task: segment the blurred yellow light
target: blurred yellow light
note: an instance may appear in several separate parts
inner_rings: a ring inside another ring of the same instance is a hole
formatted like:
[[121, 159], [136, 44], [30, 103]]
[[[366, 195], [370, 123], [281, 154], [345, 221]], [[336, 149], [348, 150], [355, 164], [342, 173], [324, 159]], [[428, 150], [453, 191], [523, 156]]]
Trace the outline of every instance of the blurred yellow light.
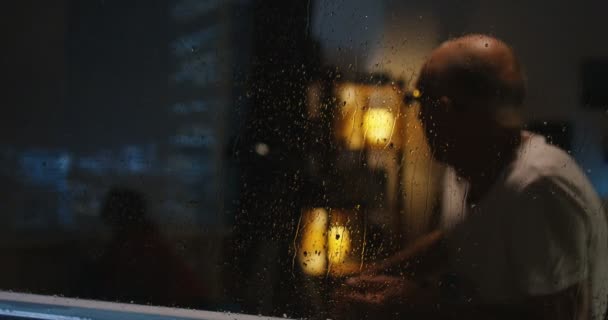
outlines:
[[332, 226], [329, 230], [327, 236], [327, 240], [329, 256], [329, 260], [331, 264], [340, 263], [344, 263], [346, 259], [351, 251], [352, 242], [349, 230], [344, 226]]
[[353, 85], [346, 85], [342, 88], [341, 93], [342, 104], [352, 104], [356, 102], [356, 99], [358, 95], [356, 87]]
[[303, 213], [302, 222], [304, 226], [302, 231], [301, 246], [297, 254], [299, 262], [304, 273], [311, 275], [325, 275], [327, 268], [327, 254], [326, 250], [327, 240], [326, 236], [328, 224], [328, 212], [322, 208], [316, 208]]
[[415, 89], [412, 94], [414, 98], [420, 98], [421, 96], [421, 91], [417, 89]]
[[392, 136], [395, 124], [395, 117], [389, 110], [381, 108], [371, 108], [366, 113], [363, 120], [364, 134], [366, 141], [372, 145], [379, 146], [387, 145]]
[[358, 150], [363, 148], [364, 142], [361, 126], [363, 115], [364, 95], [360, 86], [358, 86], [351, 84], [346, 84], [340, 88], [338, 94], [340, 98], [338, 102], [339, 110], [338, 108], [336, 134], [349, 150]]
[[378, 148], [385, 148], [389, 146], [399, 148], [401, 141], [400, 136], [402, 132], [398, 121], [401, 104], [401, 96], [394, 88], [387, 86], [375, 86], [349, 83], [336, 87], [337, 107], [334, 120], [335, 137], [342, 146], [349, 150], [360, 150], [367, 147]]

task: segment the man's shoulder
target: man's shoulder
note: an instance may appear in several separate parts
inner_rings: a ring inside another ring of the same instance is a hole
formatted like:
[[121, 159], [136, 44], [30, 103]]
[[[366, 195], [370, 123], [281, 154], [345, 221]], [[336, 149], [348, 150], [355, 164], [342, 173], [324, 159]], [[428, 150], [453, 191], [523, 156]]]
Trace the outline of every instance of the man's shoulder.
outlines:
[[551, 211], [559, 211], [579, 214], [585, 212], [583, 216], [587, 218], [604, 220], [603, 208], [601, 200], [586, 175], [573, 158], [566, 152], [545, 142], [543, 137], [535, 137], [528, 145], [524, 145], [507, 178], [506, 183], [507, 187], [518, 200], [527, 199], [535, 201], [513, 201], [514, 204], [529, 204], [533, 203], [537, 205], [552, 206], [560, 204]]
[[540, 183], [549, 184], [555, 183], [561, 185], [565, 183], [564, 187], [571, 188], [581, 188], [585, 187], [589, 184], [583, 172], [573, 158], [565, 151], [557, 147], [547, 143], [542, 136], [531, 135], [527, 140], [523, 142], [516, 159], [513, 163], [507, 177], [507, 183], [517, 190], [521, 191], [532, 185]]

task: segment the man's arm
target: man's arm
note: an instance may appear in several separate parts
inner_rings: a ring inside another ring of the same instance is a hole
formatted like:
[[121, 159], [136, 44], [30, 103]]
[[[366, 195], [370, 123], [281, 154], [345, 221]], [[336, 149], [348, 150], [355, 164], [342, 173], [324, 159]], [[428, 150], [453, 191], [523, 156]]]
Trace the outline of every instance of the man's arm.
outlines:
[[535, 297], [528, 299], [525, 306], [531, 319], [545, 319], [568, 320], [572, 319], [579, 320], [583, 320], [590, 319], [590, 291], [588, 283], [579, 283], [557, 293], [545, 296]]
[[444, 232], [440, 230], [435, 230], [423, 236], [416, 240], [409, 246], [390, 257], [378, 262], [372, 263], [362, 272], [366, 275], [384, 273], [395, 269], [400, 270], [408, 269], [416, 273], [422, 270], [427, 271], [434, 270], [438, 266], [444, 265], [442, 262], [446, 261], [446, 256], [443, 244], [444, 236]]
[[[372, 264], [366, 268], [361, 275], [350, 278], [333, 292], [335, 314], [364, 313], [368, 312], [377, 316], [383, 312], [388, 313], [399, 310], [426, 309], [439, 299], [439, 281], [433, 281], [428, 275], [445, 265], [444, 261], [446, 256], [443, 251], [443, 243], [444, 233], [440, 231], [434, 231], [421, 237], [413, 243], [389, 258]], [[407, 276], [391, 276], [385, 274], [397, 271], [401, 274], [407, 273]]]
[[447, 306], [444, 306], [440, 318], [453, 319], [466, 319], [473, 320], [492, 319], [496, 320], [509, 319], [534, 320], [542, 319], [561, 320], [586, 320], [590, 319], [590, 304], [588, 286], [581, 283], [572, 286], [559, 292], [549, 295], [529, 297], [520, 303], [497, 305], [488, 304], [470, 305], [463, 304]]
[[590, 320], [590, 303], [588, 286], [580, 283], [555, 294], [531, 297], [519, 303], [496, 305], [492, 304], [442, 303], [440, 287], [436, 281], [425, 287], [403, 278], [378, 275], [376, 276], [363, 276], [351, 279], [348, 287], [337, 291], [334, 297], [342, 303], [341, 307], [347, 309], [357, 308], [359, 312], [366, 312], [373, 314], [383, 311], [403, 311], [418, 315], [426, 319], [448, 319], [493, 320], [512, 319], [531, 320], [547, 319], [556, 320]]
[[588, 215], [584, 206], [572, 196], [577, 190], [573, 191], [558, 177], [545, 177], [527, 186], [521, 193], [517, 201], [519, 209], [514, 211], [509, 230], [507, 257], [514, 285], [527, 297], [522, 306], [532, 319], [589, 319], [591, 312], [591, 295], [589, 283], [589, 239], [592, 226], [588, 219]]

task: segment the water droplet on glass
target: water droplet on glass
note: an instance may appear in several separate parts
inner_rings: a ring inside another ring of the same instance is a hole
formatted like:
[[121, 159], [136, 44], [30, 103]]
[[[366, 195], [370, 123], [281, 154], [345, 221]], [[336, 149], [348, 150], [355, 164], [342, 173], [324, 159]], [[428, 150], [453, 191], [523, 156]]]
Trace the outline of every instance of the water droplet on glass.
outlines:
[[269, 147], [267, 144], [263, 143], [257, 143], [255, 146], [255, 151], [258, 155], [263, 156], [264, 156], [268, 155], [269, 151]]

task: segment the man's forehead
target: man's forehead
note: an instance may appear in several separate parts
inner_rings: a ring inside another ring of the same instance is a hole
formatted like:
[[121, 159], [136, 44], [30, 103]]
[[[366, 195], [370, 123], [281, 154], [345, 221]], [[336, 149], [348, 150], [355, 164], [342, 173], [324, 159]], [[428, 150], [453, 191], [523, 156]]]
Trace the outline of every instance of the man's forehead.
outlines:
[[490, 36], [484, 35], [468, 35], [466, 36], [460, 37], [448, 40], [441, 44], [438, 48], [449, 47], [453, 47], [467, 49], [465, 48], [474, 49], [483, 49], [497, 47], [506, 47], [506, 44], [500, 40]]
[[493, 70], [499, 75], [513, 69], [512, 67], [515, 63], [515, 58], [511, 49], [503, 42], [497, 39], [483, 35], [470, 35], [463, 37], [446, 41], [433, 51], [421, 71], [420, 80], [425, 81], [427, 85], [431, 85], [434, 80], [439, 81], [452, 71], [459, 70], [481, 71], [483, 69], [486, 71]]

